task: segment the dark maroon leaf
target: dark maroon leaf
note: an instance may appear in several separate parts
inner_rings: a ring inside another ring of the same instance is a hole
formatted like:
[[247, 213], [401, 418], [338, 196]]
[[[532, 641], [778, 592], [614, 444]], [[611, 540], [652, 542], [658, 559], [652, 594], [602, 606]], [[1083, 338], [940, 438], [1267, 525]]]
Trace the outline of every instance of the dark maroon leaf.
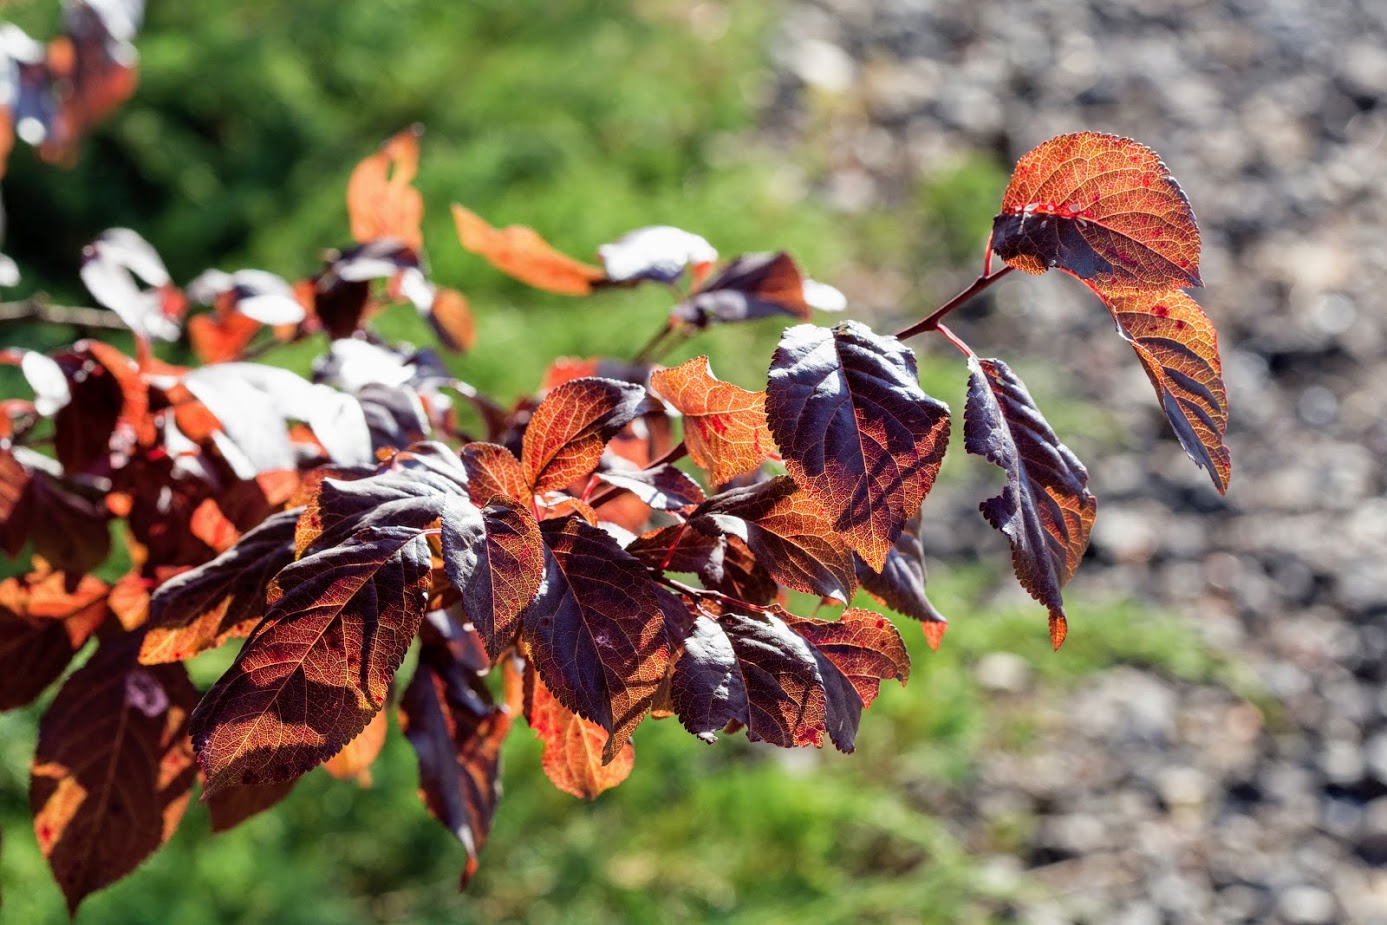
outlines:
[[642, 469], [610, 469], [597, 473], [598, 479], [609, 484], [626, 489], [648, 506], [658, 511], [677, 511], [700, 504], [707, 498], [700, 485], [681, 470], [669, 464], [663, 464], [652, 468]]
[[607, 533], [570, 516], [540, 524], [548, 552], [544, 583], [523, 618], [522, 638], [530, 644], [533, 661], [544, 683], [564, 707], [609, 731], [605, 760], [614, 757], [648, 711], [668, 665], [671, 650], [654, 584], [642, 564], [622, 549]]
[[743, 540], [758, 560], [780, 584], [790, 588], [847, 602], [856, 585], [851, 551], [829, 525], [818, 505], [789, 478], [780, 477], [761, 484], [725, 491], [702, 504], [690, 516], [689, 524], [706, 532], [718, 532]]
[[710, 568], [721, 568], [725, 538], [718, 536], [710, 536], [684, 525], [674, 525], [647, 532], [628, 545], [625, 550], [650, 568], [680, 572], [701, 572]]
[[84, 576], [74, 590], [68, 591], [62, 573], [52, 572], [8, 579], [0, 584], [0, 711], [27, 705], [61, 675], [76, 654], [104, 620], [108, 612], [107, 598], [110, 591], [105, 583], [91, 576]]
[[970, 379], [965, 418], [965, 449], [1004, 469], [1008, 480], [1001, 493], [979, 505], [987, 521], [1007, 537], [1012, 546], [1014, 571], [1024, 588], [1049, 609], [1052, 641], [1057, 649], [1067, 629], [1060, 591], [1077, 567], [1087, 544], [1097, 505], [1087, 488], [1087, 471], [1070, 450], [1058, 441], [1021, 381], [1000, 360], [969, 357]]
[[804, 298], [804, 278], [792, 258], [784, 252], [741, 255], [736, 258], [688, 299], [676, 305], [671, 314], [673, 318], [701, 329], [711, 324], [753, 320], [771, 315], [788, 315], [802, 321], [808, 321], [813, 311]]
[[879, 337], [860, 323], [848, 321], [829, 329], [803, 325], [786, 330], [772, 361], [767, 392], [767, 413], [771, 430], [791, 476], [824, 510], [832, 526], [874, 570], [880, 568], [906, 520], [915, 514], [932, 485], [947, 445], [949, 418], [947, 406], [927, 396], [919, 387], [914, 354], [894, 338]]
[[464, 489], [457, 483], [421, 468], [405, 472], [385, 472], [366, 478], [351, 480], [323, 479], [316, 495], [312, 497], [300, 518], [296, 539], [297, 549], [301, 555], [310, 548], [322, 549], [337, 545], [356, 532], [366, 528], [395, 526], [423, 529], [438, 519], [444, 502], [450, 496], [460, 494]]
[[449, 579], [462, 595], [463, 609], [484, 641], [492, 661], [514, 640], [522, 614], [539, 589], [544, 576], [544, 547], [537, 522], [529, 509], [508, 500], [498, 500], [480, 509], [461, 496], [450, 496], [442, 509], [442, 538], [443, 560]]
[[947, 622], [930, 601], [926, 595], [927, 574], [923, 551], [918, 534], [920, 519], [919, 514], [908, 522], [888, 553], [885, 564], [880, 572], [874, 571], [859, 558], [856, 562], [856, 572], [858, 580], [864, 589], [897, 612], [922, 622], [943, 624]]
[[699, 572], [700, 579], [707, 587], [729, 595], [734, 599], [752, 604], [763, 605], [776, 600], [781, 590], [769, 570], [740, 538], [733, 536], [724, 536], [725, 543], [720, 560], [715, 561]]
[[211, 832], [218, 833], [228, 831], [248, 819], [277, 805], [289, 794], [297, 783], [297, 779], [268, 784], [228, 787], [207, 795], [205, 799], [211, 819]]

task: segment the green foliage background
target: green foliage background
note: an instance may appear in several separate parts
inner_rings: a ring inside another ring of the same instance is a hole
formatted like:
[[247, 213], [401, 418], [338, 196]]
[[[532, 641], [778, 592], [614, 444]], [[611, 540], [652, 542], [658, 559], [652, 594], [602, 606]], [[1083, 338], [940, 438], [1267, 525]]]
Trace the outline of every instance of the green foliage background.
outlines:
[[[562, 354], [631, 354], [662, 321], [668, 296], [654, 288], [579, 301], [530, 292], [459, 249], [445, 205], [457, 199], [497, 224], [528, 223], [575, 256], [640, 224], [673, 223], [706, 235], [724, 253], [786, 247], [819, 279], [873, 246], [908, 258], [921, 240], [967, 251], [970, 221], [984, 230], [1004, 176], [989, 162], [963, 168], [962, 181], [923, 186], [912, 217], [879, 213], [850, 221], [783, 194], [784, 154], [760, 149], [751, 133], [767, 85], [763, 59], [771, 6], [673, 0], [356, 0], [150, 1], [138, 96], [89, 140], [74, 170], [52, 169], [17, 149], [3, 188], [10, 226], [5, 247], [26, 273], [21, 295], [40, 288], [59, 300], [86, 300], [75, 275], [80, 247], [109, 225], [131, 225], [155, 243], [178, 281], [208, 267], [260, 266], [296, 279], [314, 270], [320, 250], [347, 242], [343, 188], [352, 165], [394, 131], [416, 121], [427, 125], [419, 184], [429, 208], [424, 232], [435, 279], [468, 293], [479, 322], [479, 348], [455, 364], [465, 379], [505, 399], [533, 388], [546, 360]], [[216, 838], [195, 802], [173, 842], [124, 882], [86, 901], [79, 920], [303, 923], [528, 921], [963, 922], [1001, 920], [1009, 886], [984, 876], [926, 795], [966, 783], [980, 747], [1032, 748], [1023, 725], [997, 727], [967, 670], [979, 652], [1016, 645], [1050, 683], [1062, 685], [1120, 657], [1194, 675], [1212, 670], [1197, 651], [1170, 648], [1160, 623], [1128, 608], [1086, 609], [1079, 603], [1063, 663], [1049, 657], [1042, 620], [1030, 609], [973, 618], [933, 655], [916, 626], [903, 625], [917, 663], [909, 691], [890, 684], [866, 718], [857, 755], [776, 751], [732, 737], [705, 747], [669, 720], [641, 727], [632, 779], [590, 806], [556, 791], [539, 772], [538, 747], [522, 723], [508, 744], [504, 799], [479, 874], [466, 895], [455, 891], [464, 853], [416, 801], [413, 755], [394, 735], [367, 791], [314, 772], [280, 808]], [[0, 921], [34, 925], [65, 920], [61, 898], [32, 839], [25, 790], [39, 707], [0, 716], [0, 876], [5, 896]], [[711, 353], [719, 375], [759, 389], [778, 326], [711, 332], [681, 354]], [[952, 571], [931, 587], [946, 612], [975, 615], [991, 578], [978, 570]], [[54, 32], [57, 2], [0, 4], [0, 14], [40, 37]], [[7, 328], [6, 341], [47, 348], [71, 338], [71, 331]], [[951, 399], [962, 387], [958, 367], [926, 367], [925, 387]], [[428, 341], [422, 325], [405, 310], [385, 318], [390, 336]], [[193, 664], [198, 681], [209, 684], [229, 660], [223, 651]], [[303, 370], [321, 343], [269, 357]], [[980, 849], [1005, 854], [1012, 844], [1001, 831]]]

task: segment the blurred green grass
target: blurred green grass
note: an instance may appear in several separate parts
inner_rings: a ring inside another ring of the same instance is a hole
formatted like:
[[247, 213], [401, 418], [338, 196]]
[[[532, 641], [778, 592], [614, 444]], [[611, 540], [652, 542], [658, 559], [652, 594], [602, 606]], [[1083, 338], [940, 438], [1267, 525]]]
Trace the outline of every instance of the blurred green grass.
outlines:
[[[345, 179], [353, 164], [404, 124], [426, 123], [419, 185], [429, 208], [424, 231], [434, 277], [469, 294], [479, 324], [478, 350], [453, 362], [460, 376], [505, 400], [533, 389], [545, 362], [558, 355], [631, 355], [664, 320], [669, 296], [655, 287], [577, 300], [531, 292], [458, 247], [445, 204], [460, 200], [496, 224], [529, 223], [565, 251], [586, 258], [597, 245], [641, 224], [672, 223], [703, 234], [724, 252], [786, 248], [821, 280], [853, 260], [919, 267], [924, 257], [972, 260], [1004, 175], [983, 159], [927, 183], [904, 209], [846, 218], [779, 192], [786, 154], [759, 150], [750, 135], [763, 95], [765, 38], [775, 7], [744, 3], [384, 0], [368, 3], [153, 2], [141, 49], [145, 65], [138, 97], [92, 138], [72, 172], [36, 164], [26, 148], [15, 152], [4, 188], [10, 219], [6, 248], [22, 265], [25, 289], [81, 301], [75, 266], [80, 246], [111, 224], [131, 224], [155, 243], [180, 281], [206, 267], [260, 266], [296, 278], [312, 271], [320, 249], [346, 242]], [[918, 626], [903, 625], [916, 665], [908, 690], [890, 683], [864, 720], [857, 754], [783, 752], [732, 736], [706, 747], [669, 720], [640, 728], [633, 777], [589, 806], [556, 791], [540, 773], [537, 744], [522, 724], [507, 743], [504, 799], [478, 875], [466, 895], [455, 890], [463, 851], [418, 804], [413, 754], [393, 735], [368, 791], [312, 773], [281, 807], [215, 838], [196, 803], [172, 842], [128, 879], [86, 901], [80, 921], [295, 922], [992, 922], [1005, 897], [920, 793], [967, 782], [979, 748], [998, 739], [995, 708], [972, 681], [971, 663], [997, 648], [1020, 652], [1043, 685], [1068, 687], [1099, 668], [1126, 660], [1181, 677], [1205, 677], [1221, 669], [1170, 620], [1128, 604], [1071, 600], [1073, 635], [1060, 655], [1050, 654], [1042, 609], [989, 604], [1005, 554], [989, 569], [936, 568], [930, 592], [955, 622], [938, 654], [926, 651]], [[1, 922], [58, 923], [67, 915], [30, 830], [26, 792], [38, 708], [0, 715]], [[711, 330], [667, 359], [709, 353], [720, 377], [760, 389], [779, 324]], [[958, 406], [967, 374], [946, 354], [921, 358], [924, 388]], [[37, 36], [52, 33], [56, 4], [26, 0], [1, 8]], [[410, 311], [392, 308], [380, 325], [390, 338], [430, 340]], [[61, 329], [6, 329], [9, 340], [48, 350], [68, 339]], [[268, 359], [305, 371], [320, 342], [272, 352]], [[195, 666], [206, 683], [227, 657], [216, 652]], [[1030, 748], [1023, 718], [1002, 744]], [[945, 477], [969, 464], [953, 452]]]

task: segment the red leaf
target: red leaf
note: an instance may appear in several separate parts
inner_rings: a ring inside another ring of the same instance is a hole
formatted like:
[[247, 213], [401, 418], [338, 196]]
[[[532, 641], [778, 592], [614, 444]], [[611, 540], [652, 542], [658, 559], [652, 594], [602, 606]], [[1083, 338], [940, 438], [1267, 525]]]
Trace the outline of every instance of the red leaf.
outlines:
[[560, 489], [591, 474], [599, 462], [604, 447], [623, 427], [645, 410], [646, 390], [640, 386], [615, 380], [596, 378], [581, 378], [564, 383], [549, 393], [533, 413], [523, 436], [521, 462], [533, 494]]
[[304, 558], [283, 569], [275, 581], [282, 592], [228, 671], [207, 694], [192, 718], [192, 733], [199, 761], [207, 775], [209, 794], [229, 786], [272, 783], [296, 778], [338, 752], [368, 724], [385, 703], [388, 687], [419, 625], [429, 588], [430, 558], [427, 544], [416, 528], [381, 527], [363, 530], [342, 544]]
[[1050, 610], [1052, 637], [1066, 625], [1060, 589], [1072, 576], [1087, 546], [1097, 504], [1087, 489], [1087, 471], [1070, 450], [1060, 442], [1042, 416], [1022, 382], [1000, 360], [969, 357], [970, 379], [965, 418], [965, 449], [1004, 469], [1008, 480], [1001, 493], [979, 505], [987, 521], [1007, 537], [1012, 547], [1013, 568], [1022, 586]]
[[671, 313], [672, 318], [702, 329], [711, 324], [753, 320], [772, 315], [788, 315], [802, 321], [809, 321], [813, 311], [804, 296], [804, 278], [794, 261], [786, 252], [741, 255], [687, 299], [675, 306]]
[[361, 787], [370, 787], [372, 780], [370, 770], [385, 742], [388, 730], [387, 711], [381, 710], [371, 720], [364, 729], [335, 755], [324, 763], [324, 769], [334, 777], [343, 780], [355, 780]]
[[593, 283], [603, 279], [605, 274], [600, 268], [578, 261], [556, 250], [530, 227], [511, 226], [498, 230], [469, 210], [455, 203], [452, 210], [462, 247], [483, 257], [495, 268], [533, 287], [563, 295], [586, 295], [590, 293]]
[[634, 747], [628, 740], [615, 750], [612, 746], [613, 739], [608, 737], [605, 749], [602, 743], [607, 734], [602, 727], [572, 712], [547, 689], [541, 677], [534, 671], [527, 672], [527, 719], [543, 746], [542, 769], [556, 787], [579, 798], [593, 800], [605, 790], [618, 785], [629, 776], [634, 763]]
[[55, 568], [73, 577], [87, 574], [104, 562], [110, 551], [109, 514], [104, 506], [68, 490], [56, 479], [44, 471], [34, 470], [29, 473], [29, 481], [20, 503], [12, 516], [11, 529], [27, 530], [27, 539], [32, 541], [34, 554], [42, 558]]
[[1029, 273], [1041, 273], [1055, 265], [1082, 279], [1102, 284], [1163, 290], [1199, 284], [1200, 239], [1197, 224], [1185, 195], [1156, 154], [1138, 142], [1110, 135], [1087, 132], [1058, 136], [1027, 153], [1018, 161], [993, 226], [992, 248], [1011, 266]]
[[684, 439], [693, 463], [709, 471], [713, 484], [723, 484], [744, 473], [755, 469], [777, 450], [766, 421], [766, 393], [748, 391], [714, 378], [706, 357], [698, 357], [672, 369], [655, 371], [651, 377], [651, 386], [683, 415]]
[[243, 536], [238, 543], [211, 561], [166, 581], [150, 599], [149, 625], [139, 657], [144, 664], [181, 661], [235, 637], [247, 635], [264, 614], [267, 585], [277, 572], [294, 560], [293, 534], [301, 509], [294, 509], [276, 514]]
[[1222, 377], [1217, 335], [1212, 323], [1193, 299], [1178, 290], [1157, 294], [1125, 290], [1097, 289], [1093, 290], [1104, 300], [1117, 323], [1120, 334], [1131, 343], [1157, 393], [1164, 412], [1186, 453], [1209, 475], [1220, 495], [1226, 492], [1231, 473], [1231, 455], [1224, 443], [1227, 427], [1227, 395]]
[[462, 497], [450, 496], [442, 514], [442, 556], [449, 580], [462, 594], [464, 610], [485, 643], [486, 650], [493, 662], [513, 640], [519, 628], [521, 615], [537, 593], [544, 576], [544, 549], [539, 526], [530, 510], [505, 499], [480, 509]]
[[856, 571], [858, 580], [867, 592], [897, 612], [925, 623], [946, 624], [946, 620], [929, 600], [926, 593], [927, 575], [923, 551], [918, 534], [921, 518], [917, 513], [906, 525], [888, 553], [885, 564], [880, 572], [874, 571], [859, 559]]
[[367, 527], [407, 527], [418, 530], [428, 527], [438, 519], [445, 497], [464, 492], [462, 483], [418, 467], [406, 473], [388, 471], [365, 478], [350, 480], [324, 478], [315, 493], [311, 495], [299, 521], [295, 536], [296, 551], [301, 555], [308, 551], [337, 545], [353, 534]]
[[28, 530], [28, 513], [31, 507], [25, 502], [31, 477], [27, 470], [14, 456], [9, 447], [0, 447], [0, 548], [10, 557], [16, 557], [26, 541]]
[[188, 740], [188, 716], [198, 697], [182, 665], [147, 667], [136, 664], [137, 640], [128, 637], [102, 645], [90, 661], [69, 678], [40, 722], [39, 739], [32, 767], [30, 801], [38, 842], [73, 913], [85, 896], [123, 877], [171, 836], [183, 814], [196, 773]]
[[256, 786], [226, 787], [204, 797], [211, 819], [211, 832], [218, 833], [228, 831], [247, 819], [273, 807], [283, 800], [297, 783], [297, 779]]
[[620, 548], [607, 533], [569, 516], [539, 525], [549, 553], [543, 587], [523, 617], [522, 640], [528, 644], [539, 676], [564, 706], [610, 732], [603, 760], [613, 759], [649, 709], [669, 662], [671, 653], [654, 584], [640, 562]]
[[196, 315], [188, 320], [187, 331], [193, 351], [204, 364], [227, 362], [240, 359], [253, 338], [262, 326], [260, 322], [238, 311], [228, 311]]
[[418, 758], [421, 797], [432, 816], [464, 843], [468, 856], [461, 883], [464, 887], [476, 869], [478, 855], [487, 838], [500, 796], [499, 776], [502, 746], [513, 720], [508, 710], [494, 705], [484, 681], [453, 658], [446, 645], [430, 640], [426, 633], [418, 667], [400, 702], [400, 723]]
[[767, 412], [772, 433], [783, 454], [789, 475], [823, 508], [831, 524], [872, 568], [879, 570], [907, 518], [914, 516], [932, 485], [947, 446], [949, 422], [948, 407], [926, 395], [919, 387], [914, 354], [895, 339], [879, 337], [862, 324], [848, 321], [830, 330], [802, 324], [786, 331], [773, 357], [767, 392]]
[[468, 477], [468, 493], [477, 504], [484, 505], [501, 498], [529, 505], [533, 497], [528, 484], [524, 470], [511, 451], [500, 445], [489, 443], [473, 442], [464, 446], [460, 452]]
[[818, 505], [789, 478], [779, 477], [757, 485], [725, 491], [702, 504], [690, 516], [689, 525], [706, 532], [720, 532], [744, 541], [756, 558], [780, 584], [793, 589], [847, 602], [856, 586], [852, 553], [839, 535], [832, 530]]
[[106, 584], [93, 577], [85, 575], [71, 594], [65, 589], [65, 575], [57, 572], [37, 572], [23, 578], [10, 578], [0, 584], [0, 711], [27, 705], [61, 675], [74, 656], [101, 624], [108, 613]]
[[877, 695], [880, 681], [893, 678], [904, 686], [909, 676], [909, 655], [895, 625], [878, 613], [850, 607], [836, 620], [818, 620], [782, 614], [785, 623], [809, 642], [850, 681], [864, 706], [870, 706]]
[[353, 171], [347, 186], [347, 202], [353, 238], [363, 244], [377, 239], [388, 238], [398, 239], [417, 252], [422, 249], [422, 235], [420, 229], [424, 208], [421, 194], [411, 185], [417, 173], [421, 128], [416, 126], [394, 135], [374, 154], [362, 160]]

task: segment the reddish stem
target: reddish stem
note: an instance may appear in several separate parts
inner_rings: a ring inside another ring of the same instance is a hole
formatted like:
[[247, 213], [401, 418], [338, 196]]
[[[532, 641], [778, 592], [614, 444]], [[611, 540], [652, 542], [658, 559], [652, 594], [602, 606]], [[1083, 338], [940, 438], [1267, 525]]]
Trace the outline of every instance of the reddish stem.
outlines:
[[897, 339], [903, 340], [928, 331], [937, 330], [942, 319], [951, 312], [992, 286], [996, 282], [1013, 271], [1013, 267], [1007, 266], [994, 273], [986, 273], [978, 277], [966, 288], [924, 319], [895, 334]]
[[689, 528], [686, 520], [681, 526], [672, 543], [660, 567], [661, 572], [667, 569], [671, 561], [679, 543]]
[[936, 325], [936, 331], [944, 337], [963, 354], [967, 357], [972, 358], [976, 355], [965, 342], [944, 325], [941, 323]]

